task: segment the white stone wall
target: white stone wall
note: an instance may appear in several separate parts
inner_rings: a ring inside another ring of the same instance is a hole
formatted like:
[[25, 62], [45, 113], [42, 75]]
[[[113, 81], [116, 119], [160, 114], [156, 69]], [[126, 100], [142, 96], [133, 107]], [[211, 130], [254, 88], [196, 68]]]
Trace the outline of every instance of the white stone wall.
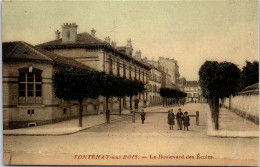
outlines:
[[[238, 95], [240, 96], [231, 97], [231, 105], [231, 109], [234, 109], [242, 111], [245, 113], [259, 118], [259, 95]], [[225, 98], [227, 99], [224, 99], [223, 104], [224, 106], [229, 107], [230, 100], [229, 98]]]

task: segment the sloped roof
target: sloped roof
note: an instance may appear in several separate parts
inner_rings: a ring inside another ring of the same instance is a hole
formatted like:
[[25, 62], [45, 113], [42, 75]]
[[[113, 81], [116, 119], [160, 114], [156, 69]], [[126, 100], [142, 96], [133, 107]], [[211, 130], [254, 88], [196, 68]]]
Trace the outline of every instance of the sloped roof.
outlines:
[[25, 42], [19, 41], [15, 42], [4, 42], [2, 45], [3, 50], [2, 57], [3, 61], [27, 61], [44, 62], [59, 65], [65, 66], [69, 66], [86, 69], [90, 69], [90, 68], [81, 63], [74, 60], [70, 58], [60, 56], [48, 51], [39, 48], [35, 48], [35, 47]]
[[88, 33], [84, 32], [85, 33], [81, 33], [77, 34], [77, 41], [74, 43], [62, 43], [62, 39], [61, 39], [50, 41], [36, 46], [47, 46], [64, 45], [80, 45], [97, 44], [105, 44], [107, 43], [93, 36]]
[[104, 47], [109, 50], [115, 52], [119, 54], [125, 58], [129, 59], [149, 69], [150, 69], [150, 66], [147, 65], [140, 61], [134, 59], [130, 56], [125, 53], [125, 46], [121, 47], [114, 47], [110, 44], [98, 38], [93, 36], [90, 34], [86, 32], [82, 33], [77, 34], [77, 41], [74, 43], [62, 43], [62, 39], [55, 40], [41, 44], [35, 46], [38, 48], [39, 47], [43, 49], [50, 50], [54, 48], [76, 48], [81, 47], [79, 48], [94, 47]]
[[255, 83], [255, 84], [248, 86], [243, 90], [245, 91], [250, 90], [254, 90], [259, 89], [259, 83]]
[[256, 83], [247, 87], [242, 91], [238, 93], [240, 95], [249, 94], [247, 95], [252, 94], [259, 94], [259, 83]]

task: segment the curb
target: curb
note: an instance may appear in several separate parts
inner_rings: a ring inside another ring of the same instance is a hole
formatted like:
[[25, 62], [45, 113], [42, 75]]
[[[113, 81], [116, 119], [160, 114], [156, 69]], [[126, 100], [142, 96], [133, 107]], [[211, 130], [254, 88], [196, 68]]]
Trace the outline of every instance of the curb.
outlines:
[[[238, 131], [229, 131], [217, 130], [213, 129], [212, 123], [211, 120], [212, 120], [209, 108], [208, 109], [206, 115], [206, 132], [207, 136], [213, 137], [224, 138], [259, 138], [259, 132], [257, 132], [258, 134], [258, 136], [254, 135], [229, 135], [231, 132], [231, 134], [236, 132]], [[222, 133], [221, 132], [226, 134], [219, 134], [217, 133]], [[254, 130], [253, 133], [256, 133]], [[242, 133], [241, 131], [240, 133]]]
[[[67, 133], [57, 134], [3, 134], [3, 136], [61, 136], [74, 134], [85, 130], [88, 129], [102, 125], [106, 124], [108, 123], [104, 122], [103, 123], [96, 125], [88, 127], [82, 129]], [[112, 123], [116, 121], [121, 120], [125, 118], [129, 118], [127, 117], [120, 117], [122, 118], [119, 118], [111, 120], [110, 119], [110, 123]]]
[[[54, 134], [47, 134], [49, 133], [43, 134], [25, 134], [27, 133], [23, 134], [4, 134], [4, 133], [3, 131], [3, 136], [61, 136], [74, 134], [85, 130], [91, 128], [106, 124], [108, 123], [104, 122], [102, 123], [100, 123], [100, 124], [88, 127], [78, 130], [72, 132], [57, 134], [58, 133]], [[121, 117], [116, 119], [110, 120], [110, 123], [112, 123], [116, 121], [123, 120], [121, 119], [129, 118], [129, 116], [124, 116], [126, 117]], [[153, 111], [159, 110], [157, 109], [152, 109], [154, 110], [146, 111], [148, 113], [156, 113]], [[173, 107], [174, 106], [168, 106], [164, 107], [161, 107], [161, 109], [165, 109]], [[162, 113], [164, 113], [163, 111]]]

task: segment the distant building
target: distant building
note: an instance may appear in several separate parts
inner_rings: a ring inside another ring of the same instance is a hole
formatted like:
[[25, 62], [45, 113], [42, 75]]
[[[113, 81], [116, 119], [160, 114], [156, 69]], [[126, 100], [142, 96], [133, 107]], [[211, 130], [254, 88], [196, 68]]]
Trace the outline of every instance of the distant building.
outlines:
[[177, 84], [178, 88], [182, 91], [184, 91], [184, 87], [186, 83], [186, 78], [184, 77], [180, 78], [179, 79], [179, 80]]
[[161, 67], [162, 67], [164, 72], [170, 75], [170, 80], [173, 85], [173, 88], [177, 87], [177, 82], [178, 84], [180, 74], [179, 73], [179, 69], [178, 62], [176, 60], [162, 57], [159, 57], [159, 58], [158, 62]]
[[162, 86], [162, 78], [163, 80], [162, 76], [164, 72], [153, 66], [152, 67], [150, 73], [150, 79], [148, 83], [149, 91], [148, 96], [150, 99], [149, 98], [150, 104], [151, 105], [158, 105], [162, 103], [162, 101], [161, 97], [159, 93], [159, 91]]
[[205, 102], [207, 101], [204, 97], [203, 99], [201, 88], [198, 81], [186, 81], [184, 85], [184, 92], [187, 93], [186, 102], [189, 103]]

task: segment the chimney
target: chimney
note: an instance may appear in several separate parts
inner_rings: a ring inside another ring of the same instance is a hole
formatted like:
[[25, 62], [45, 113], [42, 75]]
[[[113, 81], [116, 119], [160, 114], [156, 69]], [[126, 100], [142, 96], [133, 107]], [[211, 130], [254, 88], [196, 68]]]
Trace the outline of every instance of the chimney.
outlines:
[[77, 27], [76, 23], [64, 23], [62, 26], [62, 43], [75, 43], [77, 40], [77, 29], [78, 25]]
[[126, 50], [126, 54], [130, 56], [132, 56], [133, 49], [132, 46], [131, 39], [130, 39], [128, 40], [127, 41]]
[[58, 29], [57, 31], [55, 31], [56, 36], [56, 40], [60, 39], [60, 33]]
[[95, 36], [96, 30], [93, 28], [92, 27], [91, 34], [94, 38]]
[[105, 43], [106, 41], [109, 45], [110, 43], [110, 37], [108, 35], [105, 39]]
[[140, 51], [136, 51], [135, 54], [134, 58], [140, 61], [141, 61], [141, 51], [139, 50]]
[[111, 46], [116, 47], [116, 42], [112, 41], [111, 44]]

